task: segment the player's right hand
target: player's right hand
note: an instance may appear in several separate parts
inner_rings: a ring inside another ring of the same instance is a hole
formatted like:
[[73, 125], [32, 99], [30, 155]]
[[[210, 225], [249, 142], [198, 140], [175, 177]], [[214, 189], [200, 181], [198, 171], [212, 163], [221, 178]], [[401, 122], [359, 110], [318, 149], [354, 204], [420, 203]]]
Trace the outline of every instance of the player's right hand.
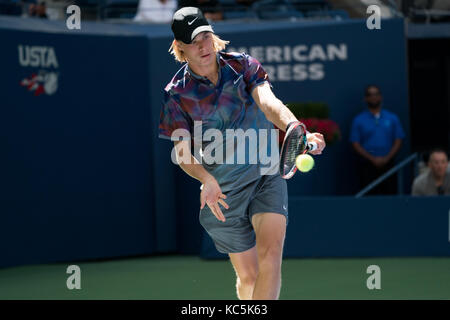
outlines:
[[225, 217], [222, 212], [219, 206], [219, 202], [224, 208], [229, 209], [229, 207], [225, 201], [226, 195], [222, 193], [221, 189], [215, 178], [211, 176], [211, 179], [207, 180], [204, 184], [200, 195], [201, 209], [203, 209], [206, 203], [218, 220], [225, 222]]

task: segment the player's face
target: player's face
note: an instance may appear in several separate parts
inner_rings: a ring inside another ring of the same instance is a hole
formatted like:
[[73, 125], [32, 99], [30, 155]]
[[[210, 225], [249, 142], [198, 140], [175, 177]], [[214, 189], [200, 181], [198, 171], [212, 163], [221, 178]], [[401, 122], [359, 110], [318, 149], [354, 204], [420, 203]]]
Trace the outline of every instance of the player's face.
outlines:
[[445, 174], [447, 169], [448, 163], [447, 155], [445, 153], [441, 152], [434, 152], [430, 157], [429, 162], [429, 166], [435, 176], [443, 177]]
[[195, 65], [204, 67], [209, 65], [215, 63], [216, 59], [212, 34], [211, 32], [202, 32], [195, 37], [191, 44], [182, 44], [182, 48], [183, 52], [189, 63]]

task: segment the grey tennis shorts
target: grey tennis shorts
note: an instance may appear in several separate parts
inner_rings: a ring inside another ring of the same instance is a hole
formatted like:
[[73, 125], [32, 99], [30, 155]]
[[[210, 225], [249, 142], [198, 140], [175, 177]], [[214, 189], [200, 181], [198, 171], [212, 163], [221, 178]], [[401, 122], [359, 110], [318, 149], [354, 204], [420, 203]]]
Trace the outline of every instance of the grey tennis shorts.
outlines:
[[240, 189], [223, 192], [228, 198], [224, 200], [229, 206], [228, 210], [219, 205], [227, 221], [223, 222], [218, 220], [207, 205], [201, 210], [199, 216], [201, 224], [211, 237], [218, 251], [222, 253], [236, 253], [245, 251], [256, 245], [255, 233], [251, 221], [253, 215], [257, 213], [270, 212], [282, 214], [288, 218], [288, 206], [287, 183], [279, 174], [274, 175], [263, 175], [259, 179]]

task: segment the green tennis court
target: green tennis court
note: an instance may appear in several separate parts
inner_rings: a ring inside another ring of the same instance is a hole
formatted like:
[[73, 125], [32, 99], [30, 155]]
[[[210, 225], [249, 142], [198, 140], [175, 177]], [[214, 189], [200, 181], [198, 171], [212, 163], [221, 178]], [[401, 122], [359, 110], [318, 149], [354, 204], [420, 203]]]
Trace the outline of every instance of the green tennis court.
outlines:
[[[234, 284], [235, 276], [230, 262], [225, 260], [204, 260], [195, 256], [178, 256], [156, 256], [88, 262], [78, 262], [15, 267], [0, 269], [0, 299], [236, 299]], [[357, 259], [344, 258], [336, 259], [297, 259], [284, 259], [281, 299], [450, 299], [450, 258], [379, 258]], [[81, 270], [81, 290], [68, 290], [66, 284], [67, 278], [71, 275], [66, 273], [67, 266], [77, 264]], [[378, 265], [381, 271], [381, 289], [369, 290], [365, 284], [370, 275], [366, 272], [369, 265]]]

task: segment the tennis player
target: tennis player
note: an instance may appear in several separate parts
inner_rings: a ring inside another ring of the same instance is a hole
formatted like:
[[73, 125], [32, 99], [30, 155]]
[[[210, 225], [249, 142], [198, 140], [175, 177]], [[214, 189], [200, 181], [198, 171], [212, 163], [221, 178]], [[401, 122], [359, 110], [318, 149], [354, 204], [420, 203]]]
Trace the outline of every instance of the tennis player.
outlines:
[[[273, 94], [267, 74], [257, 60], [244, 53], [227, 53], [223, 51], [228, 43], [217, 36], [198, 8], [184, 7], [173, 13], [172, 30], [175, 38], [169, 50], [178, 62], [186, 62], [165, 88], [163, 105], [160, 116], [159, 137], [173, 139], [177, 157], [190, 160], [179, 162], [180, 167], [188, 174], [202, 183], [200, 198], [200, 222], [212, 239], [218, 251], [228, 254], [237, 276], [236, 288], [238, 299], [278, 299], [280, 295], [282, 254], [288, 217], [287, 183], [275, 169], [276, 174], [261, 174], [262, 164], [240, 163], [204, 163], [191, 153], [185, 154], [193, 146], [192, 135], [189, 140], [179, 136], [174, 137], [174, 131], [181, 129], [193, 134], [195, 130], [194, 124], [201, 120], [201, 130], [216, 129], [225, 133], [228, 129], [257, 130], [273, 130], [273, 124], [284, 130], [290, 123], [298, 121], [288, 108]], [[323, 136], [319, 133], [308, 133], [307, 141], [317, 143], [318, 148], [310, 153], [320, 155], [325, 146]], [[270, 145], [258, 142], [257, 148], [269, 148]], [[203, 149], [211, 141], [201, 141]], [[273, 167], [279, 168], [277, 162]]]

